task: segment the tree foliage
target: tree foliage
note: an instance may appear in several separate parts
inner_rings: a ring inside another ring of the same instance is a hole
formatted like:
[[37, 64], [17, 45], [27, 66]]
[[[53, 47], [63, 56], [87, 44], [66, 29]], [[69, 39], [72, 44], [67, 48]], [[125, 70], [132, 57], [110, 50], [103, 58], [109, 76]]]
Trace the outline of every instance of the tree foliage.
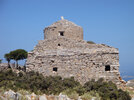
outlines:
[[0, 63], [2, 63], [2, 59], [0, 59]]
[[26, 51], [23, 49], [16, 49], [18, 50], [11, 51], [11, 52], [4, 55], [5, 58], [8, 62], [9, 67], [10, 65], [10, 60], [15, 60], [16, 62], [17, 68], [18, 66], [18, 60], [22, 60], [27, 58], [27, 51]]
[[11, 56], [10, 53], [6, 53], [4, 56], [4, 58], [7, 60], [8, 64], [9, 69], [10, 67]]
[[11, 59], [11, 58], [10, 54], [8, 53], [4, 55], [4, 57], [9, 63]]
[[22, 49], [16, 49], [18, 50], [11, 51], [10, 54], [11, 58], [17, 61], [20, 60], [26, 59], [27, 57], [27, 51], [26, 51]]

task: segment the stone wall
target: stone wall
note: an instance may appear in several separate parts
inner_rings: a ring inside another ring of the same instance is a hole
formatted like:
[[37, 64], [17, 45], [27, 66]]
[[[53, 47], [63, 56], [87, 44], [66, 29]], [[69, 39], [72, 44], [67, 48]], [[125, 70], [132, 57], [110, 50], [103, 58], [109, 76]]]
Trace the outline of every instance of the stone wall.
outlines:
[[65, 20], [61, 20], [59, 21], [58, 21], [50, 26], [45, 28], [44, 31], [44, 39], [49, 39], [57, 37], [58, 37], [62, 36], [60, 34], [60, 32], [63, 32], [63, 37], [69, 38], [72, 39], [83, 39], [83, 29], [79, 26], [78, 26], [75, 24], [69, 21]]
[[64, 20], [64, 19], [54, 23], [48, 27], [44, 29], [44, 40], [40, 40], [38, 44], [35, 46], [34, 50], [28, 53], [28, 57], [26, 65], [27, 67], [27, 71], [31, 71], [32, 70], [37, 71], [45, 76], [53, 75], [51, 76], [58, 75], [64, 77], [62, 78], [69, 77], [73, 77], [81, 83], [83, 84], [91, 79], [95, 79], [98, 80], [99, 78], [103, 78], [108, 81], [110, 80], [118, 84], [120, 84], [120, 80], [119, 65], [119, 53], [118, 49], [102, 44], [90, 44], [83, 40], [83, 29], [79, 26], [67, 20]]
[[[85, 41], [81, 40], [73, 40], [61, 37], [59, 38], [54, 38], [52, 42], [51, 39], [48, 39], [39, 41], [38, 45], [34, 48], [33, 52], [29, 52], [27, 62], [27, 71], [31, 71], [32, 70], [37, 71], [41, 73], [45, 76], [53, 75], [51, 76], [58, 75], [64, 77], [72, 77], [72, 76], [81, 83], [83, 84], [91, 79], [96, 79], [103, 78], [106, 80], [111, 80], [116, 83], [119, 82], [120, 73], [119, 72], [119, 60], [118, 49], [113, 48], [105, 45], [97, 44], [89, 44]], [[110, 70], [109, 71], [105, 71], [105, 67], [107, 66], [110, 66]], [[60, 46], [56, 45], [61, 42]]]
[[[52, 53], [52, 55], [59, 52], [61, 53], [60, 51], [65, 54], [68, 55], [71, 53], [76, 53], [76, 54], [80, 52], [81, 53], [88, 53], [97, 52], [101, 52], [105, 51], [103, 52], [115, 53], [119, 53], [118, 50], [118, 49], [110, 47], [105, 45], [99, 44], [88, 44], [86, 41], [82, 40], [74, 40], [63, 37], [59, 37], [51, 39], [40, 40], [38, 44], [35, 47], [33, 52], [35, 53], [37, 52], [41, 54], [42, 53], [44, 54], [45, 53], [47, 54], [48, 52], [50, 56]], [[65, 53], [63, 52], [64, 50], [65, 52]]]

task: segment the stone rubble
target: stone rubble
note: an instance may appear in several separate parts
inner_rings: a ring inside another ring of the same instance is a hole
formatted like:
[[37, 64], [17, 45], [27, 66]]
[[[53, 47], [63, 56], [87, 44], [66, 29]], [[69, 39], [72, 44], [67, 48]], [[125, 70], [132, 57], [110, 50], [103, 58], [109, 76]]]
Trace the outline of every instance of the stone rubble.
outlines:
[[133, 87], [134, 87], [134, 79], [132, 80], [127, 81], [126, 86]]
[[[63, 95], [61, 92], [58, 96], [52, 95], [47, 96], [46, 94], [41, 95], [37, 95], [33, 93], [28, 95], [23, 95], [17, 92], [15, 92], [11, 90], [8, 91], [4, 92], [4, 96], [3, 94], [2, 96], [0, 92], [0, 100], [2, 99], [3, 100], [23, 100], [25, 97], [25, 100], [72, 100], [74, 99], [70, 99], [67, 95]], [[81, 99], [80, 98], [80, 97], [79, 96], [78, 100], [83, 100]]]
[[0, 63], [0, 71], [2, 71], [8, 69], [8, 64], [6, 63]]

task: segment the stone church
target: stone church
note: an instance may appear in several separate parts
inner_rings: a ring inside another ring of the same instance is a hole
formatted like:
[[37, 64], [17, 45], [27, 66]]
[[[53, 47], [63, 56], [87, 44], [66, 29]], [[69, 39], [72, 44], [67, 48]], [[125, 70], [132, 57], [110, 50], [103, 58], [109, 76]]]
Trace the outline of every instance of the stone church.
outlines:
[[107, 81], [113, 81], [113, 82], [118, 84], [120, 83], [119, 62], [119, 52], [117, 48], [115, 48], [102, 44], [97, 44], [83, 40], [83, 31], [82, 27], [79, 26], [70, 21], [66, 20], [62, 18], [62, 19], [45, 28], [44, 31], [44, 40], [40, 40], [36, 46], [35, 45], [34, 50], [28, 53], [27, 64], [26, 62], [27, 71], [31, 71], [32, 70], [37, 71], [45, 76], [54, 76], [56, 75], [64, 77], [62, 78], [73, 77], [78, 81], [83, 84], [88, 81], [92, 79], [98, 80], [99, 78], [103, 78]]

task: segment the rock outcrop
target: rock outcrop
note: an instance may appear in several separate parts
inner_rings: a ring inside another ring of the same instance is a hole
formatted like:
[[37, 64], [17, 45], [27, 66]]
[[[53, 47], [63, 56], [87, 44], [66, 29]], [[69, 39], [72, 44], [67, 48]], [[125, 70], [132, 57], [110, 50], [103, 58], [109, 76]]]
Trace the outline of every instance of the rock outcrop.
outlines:
[[[41, 95], [37, 95], [33, 93], [29, 94], [22, 94], [18, 92], [15, 92], [11, 90], [7, 91], [2, 94], [1, 93], [0, 91], [0, 100], [72, 100], [74, 99], [70, 99], [68, 96], [61, 93], [60, 94], [56, 96], [57, 95], [47, 95], [45, 94]], [[83, 100], [81, 99], [80, 98], [80, 97], [79, 96], [78, 100]]]
[[126, 85], [129, 87], [134, 87], [134, 80], [130, 80], [126, 82], [128, 83]]
[[6, 63], [0, 63], [0, 71], [2, 71], [8, 69], [8, 64]]

